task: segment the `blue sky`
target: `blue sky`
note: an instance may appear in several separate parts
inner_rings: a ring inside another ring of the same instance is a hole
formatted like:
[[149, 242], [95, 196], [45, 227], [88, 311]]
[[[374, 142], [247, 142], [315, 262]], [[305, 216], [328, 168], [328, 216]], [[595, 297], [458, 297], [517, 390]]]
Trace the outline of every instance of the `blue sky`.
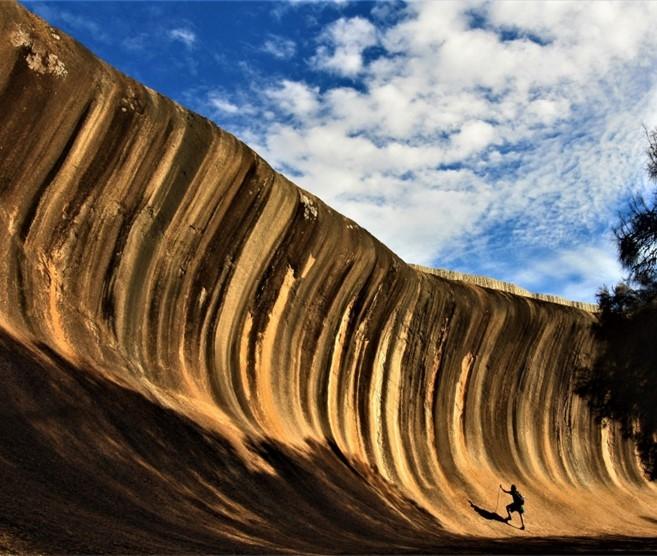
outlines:
[[277, 169], [368, 230], [408, 262], [491, 276], [539, 292], [592, 301], [599, 286], [622, 278], [610, 229], [622, 204], [631, 194], [648, 189], [644, 170], [646, 141], [642, 126], [655, 127], [657, 117], [657, 3], [477, 2], [96, 2], [24, 3], [28, 8], [77, 39], [116, 68], [211, 119], [249, 144]]

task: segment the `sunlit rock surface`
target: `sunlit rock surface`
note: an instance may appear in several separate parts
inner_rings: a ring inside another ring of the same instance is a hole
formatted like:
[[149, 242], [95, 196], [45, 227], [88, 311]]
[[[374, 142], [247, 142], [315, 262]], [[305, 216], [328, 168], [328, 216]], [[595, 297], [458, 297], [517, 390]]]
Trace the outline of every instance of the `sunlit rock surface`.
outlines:
[[[657, 530], [657, 489], [644, 479], [634, 449], [613, 424], [596, 424], [584, 401], [574, 394], [575, 370], [594, 356], [593, 314], [587, 307], [544, 301], [486, 283], [450, 279], [407, 265], [368, 233], [289, 181], [232, 135], [107, 66], [80, 45], [15, 4], [0, 5], [0, 271], [0, 428], [0, 545], [6, 549], [84, 552], [235, 552], [409, 552], [463, 549], [498, 551], [610, 546], [654, 547]], [[485, 517], [511, 501], [496, 488], [516, 483], [526, 499], [526, 532]]]

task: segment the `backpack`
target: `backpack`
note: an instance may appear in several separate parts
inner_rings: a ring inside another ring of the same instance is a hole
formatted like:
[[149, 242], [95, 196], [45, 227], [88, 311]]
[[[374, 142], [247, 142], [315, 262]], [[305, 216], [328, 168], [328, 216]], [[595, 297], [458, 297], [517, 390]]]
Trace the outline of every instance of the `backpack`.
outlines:
[[521, 495], [519, 491], [516, 491], [516, 496], [515, 496], [517, 504], [524, 505], [525, 501], [523, 496]]

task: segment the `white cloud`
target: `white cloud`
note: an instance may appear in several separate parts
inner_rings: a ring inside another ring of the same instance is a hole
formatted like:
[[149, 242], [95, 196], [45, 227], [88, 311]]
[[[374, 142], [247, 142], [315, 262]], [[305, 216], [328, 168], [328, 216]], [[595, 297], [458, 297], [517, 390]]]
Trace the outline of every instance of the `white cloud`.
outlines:
[[481, 120], [467, 121], [462, 125], [459, 131], [452, 140], [452, 145], [456, 152], [456, 159], [466, 158], [472, 154], [480, 152], [494, 142], [496, 135], [496, 129], [490, 124]]
[[292, 58], [296, 52], [296, 45], [294, 41], [275, 35], [271, 35], [270, 38], [265, 41], [262, 47], [262, 51], [270, 54], [276, 58], [284, 60]]
[[227, 114], [235, 114], [240, 111], [240, 107], [222, 97], [219, 93], [215, 92], [209, 92], [207, 99], [207, 106], [214, 112], [222, 113]]
[[595, 293], [604, 285], [610, 286], [622, 279], [624, 275], [623, 271], [615, 255], [614, 245], [610, 241], [598, 242], [592, 245], [581, 245], [551, 253], [547, 256], [532, 261], [531, 267], [509, 275], [511, 280], [532, 291], [538, 291], [561, 296], [578, 301], [595, 302]]
[[537, 125], [549, 125], [554, 123], [558, 120], [568, 118], [570, 110], [570, 104], [568, 100], [563, 98], [552, 100], [540, 98], [529, 102], [527, 106], [527, 115], [533, 117]]
[[315, 67], [333, 72], [339, 75], [353, 77], [359, 74], [363, 68], [363, 51], [369, 47], [376, 45], [378, 41], [375, 27], [369, 20], [360, 17], [341, 18], [330, 25], [321, 38], [325, 44], [319, 47], [312, 61]]
[[304, 83], [283, 80], [278, 87], [266, 89], [265, 94], [270, 100], [274, 102], [280, 111], [287, 114], [298, 116], [308, 116], [316, 112], [320, 106], [318, 98], [319, 87], [312, 88]]
[[[398, 253], [403, 252], [406, 260], [429, 264], [431, 259], [426, 256], [435, 249], [436, 244], [450, 245], [456, 250], [463, 245], [461, 234], [463, 226], [472, 226], [486, 211], [491, 197], [485, 185], [477, 183], [476, 177], [468, 173], [439, 172], [435, 171], [419, 178], [427, 180], [425, 188], [415, 188], [402, 180], [391, 177], [369, 180], [364, 188], [373, 192], [373, 196], [355, 197], [348, 195], [340, 204], [341, 211], [364, 227], [394, 251]], [[433, 189], [428, 186], [432, 181], [445, 184], [450, 183], [450, 189]], [[382, 189], [381, 182], [387, 182]]]
[[169, 30], [168, 35], [172, 40], [181, 42], [188, 48], [193, 48], [197, 40], [197, 36], [191, 29], [182, 27]]
[[[362, 17], [336, 19], [317, 36], [319, 46], [311, 62], [316, 70], [328, 73], [317, 82], [286, 78], [262, 88], [256, 121], [268, 123], [245, 125], [245, 133], [269, 162], [291, 174], [294, 180], [367, 228], [409, 262], [447, 266], [458, 263], [466, 272], [488, 269], [502, 279], [515, 279], [529, 289], [549, 287], [547, 279], [564, 284], [557, 293], [590, 298], [600, 284], [619, 277], [613, 245], [599, 241], [599, 234], [613, 221], [617, 200], [631, 189], [643, 187], [644, 139], [641, 124], [657, 125], [657, 9], [657, 3], [522, 2], [419, 2], [377, 11], [373, 20]], [[534, 269], [533, 275], [514, 272], [514, 265]], [[332, 77], [352, 78], [350, 87]], [[375, 59], [363, 53], [375, 45]]]

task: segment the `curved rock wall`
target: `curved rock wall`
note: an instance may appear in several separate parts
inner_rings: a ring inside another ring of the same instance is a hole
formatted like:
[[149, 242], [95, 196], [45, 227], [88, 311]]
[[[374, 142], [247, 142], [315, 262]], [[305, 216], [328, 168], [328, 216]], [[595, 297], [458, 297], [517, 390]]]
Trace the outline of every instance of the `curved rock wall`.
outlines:
[[467, 500], [493, 511], [499, 482], [518, 484], [527, 501], [530, 535], [654, 534], [655, 488], [644, 480], [632, 445], [621, 438], [614, 424], [597, 424], [573, 390], [577, 367], [587, 362], [596, 350], [591, 330], [595, 316], [588, 311], [443, 278], [408, 266], [371, 235], [271, 169], [257, 154], [225, 131], [105, 65], [77, 43], [16, 5], [0, 6], [0, 290], [0, 325], [22, 344], [47, 349], [78, 370], [122, 385], [228, 439], [247, 466], [273, 474], [279, 471], [249, 446], [264, 439], [303, 453], [311, 446], [333, 446], [337, 454], [367, 467], [373, 490], [379, 481], [432, 515], [437, 527], [459, 535], [497, 537], [518, 533], [473, 511]]

